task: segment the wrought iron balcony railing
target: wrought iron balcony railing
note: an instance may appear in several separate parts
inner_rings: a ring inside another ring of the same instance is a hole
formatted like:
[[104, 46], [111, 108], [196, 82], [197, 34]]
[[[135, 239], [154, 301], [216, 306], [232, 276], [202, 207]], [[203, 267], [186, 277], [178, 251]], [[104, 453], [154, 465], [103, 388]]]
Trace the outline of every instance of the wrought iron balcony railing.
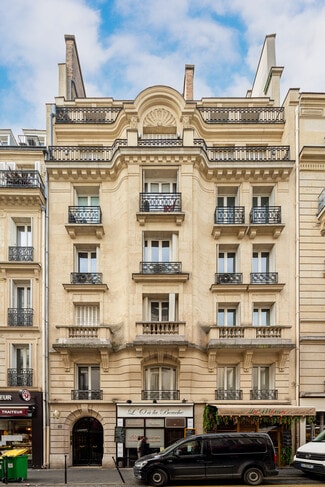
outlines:
[[270, 123], [284, 123], [284, 107], [197, 107], [204, 121], [211, 124], [218, 123], [257, 123], [261, 124]]
[[82, 123], [88, 123], [111, 124], [115, 122], [119, 114], [122, 109], [121, 107], [64, 107], [56, 106], [56, 123], [59, 124]]
[[242, 273], [216, 273], [215, 276], [215, 283], [218, 284], [242, 284]]
[[254, 272], [250, 274], [250, 283], [253, 284], [277, 284], [278, 282], [278, 273], [276, 272]]
[[71, 390], [71, 399], [74, 400], [102, 400], [103, 398], [103, 390]]
[[178, 274], [182, 272], [182, 266], [181, 262], [141, 262], [140, 265], [140, 273], [145, 274]]
[[34, 257], [34, 249], [35, 248], [31, 247], [11, 246], [10, 245], [8, 255], [9, 253], [9, 261], [26, 262], [32, 262]]
[[278, 390], [272, 389], [252, 389], [250, 392], [250, 399], [253, 400], [277, 400], [278, 398]]
[[8, 386], [21, 386], [32, 387], [33, 385], [33, 369], [29, 368], [18, 369], [16, 368], [10, 368], [8, 369], [7, 370], [7, 382]]
[[100, 206], [69, 206], [68, 213], [68, 220], [69, 224], [100, 224], [101, 222], [102, 215]]
[[33, 309], [31, 308], [8, 308], [8, 326], [13, 326], [26, 327], [33, 326]]
[[138, 146], [147, 147], [182, 147], [183, 143], [183, 140], [179, 138], [141, 138], [143, 139], [138, 139]]
[[36, 188], [40, 188], [43, 194], [45, 190], [44, 185], [39, 172], [36, 170], [26, 170], [19, 169], [15, 170], [0, 170], [0, 187], [13, 188], [23, 188], [27, 189]]
[[250, 214], [250, 224], [281, 224], [281, 206], [264, 206], [262, 207], [253, 207]]
[[49, 146], [47, 154], [47, 160], [66, 163], [67, 162], [74, 162], [85, 161], [89, 162], [94, 161], [111, 161], [116, 151], [123, 146], [127, 146], [127, 139], [116, 139], [112, 146]]
[[182, 208], [181, 199], [181, 193], [140, 193], [140, 212], [180, 212]]
[[215, 224], [245, 224], [245, 206], [219, 207], [221, 206], [215, 208]]
[[72, 272], [71, 275], [71, 284], [102, 284], [102, 273], [92, 273], [76, 272]]
[[234, 390], [222, 389], [219, 389], [215, 390], [215, 399], [218, 400], [242, 400], [242, 394], [243, 396], [242, 390]]
[[142, 390], [141, 395], [141, 399], [144, 400], [179, 400], [180, 396], [180, 391], [178, 390]]

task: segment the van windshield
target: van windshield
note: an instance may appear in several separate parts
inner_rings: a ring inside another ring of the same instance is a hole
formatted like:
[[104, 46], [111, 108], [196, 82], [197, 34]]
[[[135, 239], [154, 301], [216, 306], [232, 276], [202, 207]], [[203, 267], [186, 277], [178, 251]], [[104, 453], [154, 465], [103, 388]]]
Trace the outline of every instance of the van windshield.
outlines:
[[320, 434], [313, 439], [312, 442], [325, 442], [325, 430], [323, 430]]
[[159, 453], [168, 453], [174, 449], [180, 442], [184, 441], [184, 438], [182, 438], [178, 440], [171, 445], [160, 451]]

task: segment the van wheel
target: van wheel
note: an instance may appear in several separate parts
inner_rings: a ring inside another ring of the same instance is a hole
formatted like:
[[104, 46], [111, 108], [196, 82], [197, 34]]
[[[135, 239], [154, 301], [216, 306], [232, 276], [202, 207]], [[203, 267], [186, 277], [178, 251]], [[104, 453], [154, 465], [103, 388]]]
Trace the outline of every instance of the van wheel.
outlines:
[[256, 486], [261, 484], [263, 480], [263, 474], [261, 470], [259, 468], [255, 467], [251, 467], [246, 470], [243, 476], [244, 483], [247, 485], [251, 485]]
[[153, 470], [152, 470], [149, 475], [149, 484], [157, 487], [161, 487], [166, 485], [168, 481], [168, 476], [166, 472], [163, 470], [158, 468]]

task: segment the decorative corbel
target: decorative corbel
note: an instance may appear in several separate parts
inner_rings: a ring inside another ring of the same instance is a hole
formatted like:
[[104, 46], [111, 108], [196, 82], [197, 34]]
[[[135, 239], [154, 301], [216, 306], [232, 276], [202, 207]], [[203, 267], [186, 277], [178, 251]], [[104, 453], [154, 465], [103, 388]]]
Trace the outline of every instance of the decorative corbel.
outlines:
[[282, 372], [284, 371], [286, 363], [288, 359], [289, 355], [289, 351], [283, 351], [279, 353], [279, 359], [278, 363], [279, 371]]
[[101, 361], [104, 373], [109, 371], [109, 354], [108, 350], [100, 350]]
[[208, 368], [209, 372], [214, 372], [216, 368], [216, 352], [214, 349], [213, 351], [209, 351], [208, 356]]
[[70, 355], [68, 351], [66, 350], [64, 350], [59, 353], [61, 354], [64, 364], [65, 368], [65, 372], [70, 372], [70, 366], [71, 368], [70, 359]]
[[246, 351], [245, 353], [244, 351], [243, 363], [243, 367], [245, 372], [249, 372], [250, 369], [252, 365], [252, 361], [253, 353], [252, 351]]

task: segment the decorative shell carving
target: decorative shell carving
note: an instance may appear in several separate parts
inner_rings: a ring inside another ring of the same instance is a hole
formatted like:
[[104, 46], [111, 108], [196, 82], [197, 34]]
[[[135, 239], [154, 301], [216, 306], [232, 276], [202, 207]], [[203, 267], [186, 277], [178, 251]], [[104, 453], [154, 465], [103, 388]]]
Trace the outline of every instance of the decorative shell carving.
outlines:
[[143, 124], [144, 127], [175, 127], [176, 125], [176, 120], [174, 116], [167, 110], [164, 108], [155, 108], [155, 109], [148, 113], [145, 118]]

